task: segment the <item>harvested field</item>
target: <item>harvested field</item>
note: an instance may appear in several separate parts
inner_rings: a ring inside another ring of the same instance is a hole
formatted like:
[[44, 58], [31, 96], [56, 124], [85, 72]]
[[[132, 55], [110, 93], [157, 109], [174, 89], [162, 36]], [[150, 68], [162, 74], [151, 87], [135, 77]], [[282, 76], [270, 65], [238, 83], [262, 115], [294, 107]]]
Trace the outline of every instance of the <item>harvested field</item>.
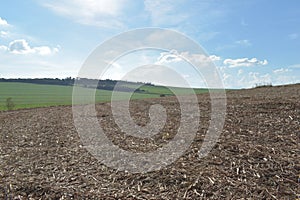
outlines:
[[[209, 123], [210, 104], [208, 94], [198, 95], [201, 114], [200, 119], [201, 123], [196, 138], [187, 152], [175, 162], [164, 169], [143, 174], [132, 174], [109, 168], [93, 157], [82, 145], [73, 123], [71, 106], [29, 109], [5, 112], [0, 112], [0, 199], [174, 199], [296, 199], [300, 191], [298, 176], [300, 172], [299, 142], [300, 132], [300, 84], [287, 86], [267, 87], [227, 92], [227, 115], [221, 137], [207, 157], [199, 159], [198, 153]], [[159, 103], [167, 107], [168, 120], [163, 130], [150, 141], [127, 136], [119, 131], [114, 122], [108, 104], [98, 104], [96, 109], [99, 113], [98, 118], [107, 135], [114, 143], [127, 150], [134, 151], [150, 151], [167, 143], [175, 135], [179, 118], [178, 102], [172, 97], [132, 101], [131, 113], [138, 124], [144, 125], [148, 122], [147, 111], [150, 104]]]

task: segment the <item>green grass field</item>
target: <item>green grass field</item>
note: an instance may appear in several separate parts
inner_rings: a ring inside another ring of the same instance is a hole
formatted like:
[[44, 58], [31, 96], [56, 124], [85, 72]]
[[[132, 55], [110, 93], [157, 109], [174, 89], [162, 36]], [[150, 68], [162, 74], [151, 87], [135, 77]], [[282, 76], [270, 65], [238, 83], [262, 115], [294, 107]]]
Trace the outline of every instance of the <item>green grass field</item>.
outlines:
[[[6, 101], [7, 98], [11, 98], [14, 105], [14, 109], [29, 108], [42, 107], [64, 105], [72, 105], [72, 98], [73, 86], [46, 85], [25, 83], [12, 83], [0, 82], [0, 110], [7, 110]], [[145, 90], [145, 93], [135, 93], [130, 99], [136, 99], [155, 98], [160, 97], [161, 94], [172, 95], [172, 92], [168, 88], [161, 86], [150, 86], [144, 85], [141, 89]], [[107, 90], [96, 90], [95, 101], [98, 102], [107, 102], [111, 100], [111, 96], [112, 92]], [[125, 98], [125, 92], [116, 92], [115, 94], [118, 100], [121, 100]], [[180, 94], [187, 94], [188, 90], [181, 88], [173, 88]], [[208, 91], [207, 89], [195, 89], [195, 93], [204, 93]], [[82, 94], [88, 93], [93, 89], [82, 88]]]
[[[158, 95], [162, 94], [169, 95], [173, 95], [173, 92], [171, 91], [175, 91], [178, 94], [182, 95], [186, 94], [190, 94], [190, 90], [186, 89], [187, 88], [170, 87], [169, 88], [162, 86], [151, 86], [145, 85], [140, 88], [146, 91], [150, 94], [158, 94]], [[208, 89], [194, 89], [194, 91], [196, 94], [207, 93], [208, 91]]]

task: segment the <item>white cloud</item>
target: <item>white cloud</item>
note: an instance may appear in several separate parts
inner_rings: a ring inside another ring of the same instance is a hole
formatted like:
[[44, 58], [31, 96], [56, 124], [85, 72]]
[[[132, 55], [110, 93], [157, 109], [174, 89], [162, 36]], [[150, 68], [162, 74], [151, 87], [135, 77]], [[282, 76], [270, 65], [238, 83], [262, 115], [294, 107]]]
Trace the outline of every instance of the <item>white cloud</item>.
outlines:
[[121, 64], [117, 63], [119, 62], [106, 61], [107, 64], [110, 65], [108, 70], [106, 70], [104, 74], [101, 77], [101, 79], [106, 79], [121, 80], [124, 75], [124, 73], [125, 73], [123, 68], [122, 68]]
[[224, 81], [226, 83], [232, 76], [230, 74], [224, 73], [222, 75], [223, 79], [223, 83]]
[[224, 64], [229, 66], [230, 68], [235, 67], [249, 67], [254, 66], [267, 65], [268, 63], [268, 61], [266, 60], [262, 60], [264, 61], [259, 60], [256, 58], [248, 59], [250, 58], [239, 58], [237, 59], [225, 59], [223, 62]]
[[182, 58], [179, 56], [177, 51], [173, 50], [170, 52], [163, 52], [161, 53], [159, 58], [158, 58], [156, 63], [154, 64], [162, 65], [166, 63], [174, 63], [182, 61]]
[[185, 79], [187, 79], [191, 77], [189, 74], [182, 74], [182, 77]]
[[242, 75], [243, 74], [243, 70], [241, 69], [239, 69], [238, 72], [238, 76]]
[[0, 31], [0, 37], [2, 38], [6, 38], [10, 36], [8, 35], [10, 35], [8, 31]]
[[271, 75], [269, 73], [263, 74], [258, 73], [260, 72], [249, 72], [248, 76], [249, 78], [249, 82], [252, 86], [252, 87], [256, 85], [257, 84], [268, 84], [272, 83]]
[[289, 68], [300, 69], [300, 64], [294, 64], [296, 65], [292, 65], [287, 68]]
[[244, 40], [240, 40], [235, 42], [237, 44], [241, 46], [243, 46], [247, 47], [252, 46], [251, 42], [249, 40], [245, 39]]
[[191, 83], [189, 81], [189, 75], [185, 74], [184, 75], [171, 68], [166, 66], [156, 65], [144, 65], [137, 68], [135, 69], [126, 74], [122, 79], [125, 80], [130, 80], [140, 82], [150, 82], [155, 84], [162, 85], [180, 87], [185, 87], [190, 88]]
[[87, 25], [91, 25], [103, 27], [111, 27], [109, 28], [118, 27], [122, 27], [123, 25], [121, 21], [121, 15], [124, 5], [126, 5], [126, 0], [84, 0], [86, 1], [78, 0], [54, 0], [50, 1], [46, 1], [43, 5], [58, 14], [70, 18], [79, 23]]
[[210, 60], [213, 61], [220, 61], [221, 59], [221, 57], [214, 55], [209, 56]]
[[33, 49], [31, 49], [31, 48], [26, 40], [22, 39], [20, 40], [15, 40], [9, 43], [8, 50], [10, 52], [16, 54], [24, 54], [33, 53]]
[[0, 45], [0, 50], [2, 51], [6, 51], [7, 49], [7, 47], [3, 45]]
[[3, 20], [0, 16], [0, 26], [9, 26], [8, 22], [4, 19]]
[[167, 63], [171, 63], [183, 61], [183, 59], [186, 59], [191, 62], [195, 63], [206, 64], [210, 62], [217, 61], [219, 61], [221, 58], [218, 56], [214, 55], [208, 56], [204, 54], [191, 54], [188, 52], [183, 52], [179, 53], [175, 50], [173, 50], [169, 52], [164, 52], [160, 54], [160, 56], [155, 64], [160, 64], [162, 65]]
[[230, 88], [250, 88], [260, 84], [265, 84], [280, 85], [287, 84], [300, 83], [300, 77], [296, 71], [298, 69], [293, 69], [289, 67], [287, 68], [283, 68], [272, 70], [266, 71], [268, 72], [263, 73], [259, 71], [252, 71], [247, 73], [241, 69], [237, 70], [232, 68], [224, 68], [222, 67], [218, 69], [220, 69], [225, 87]]
[[59, 51], [59, 47], [53, 48], [46, 46], [31, 47], [28, 42], [24, 39], [18, 39], [20, 40], [15, 40], [9, 43], [9, 44], [7, 47], [2, 45], [0, 48], [1, 49], [9, 52], [13, 54], [35, 54], [42, 55], [42, 56], [54, 54], [58, 52]]
[[59, 51], [59, 47], [58, 49], [57, 47], [52, 49], [50, 47], [46, 46], [41, 46], [39, 47], [35, 47], [33, 48], [35, 52], [36, 53], [43, 56], [46, 55], [50, 55], [56, 53], [60, 52]]
[[273, 70], [273, 73], [277, 74], [282, 73], [288, 72], [292, 70], [285, 68], [281, 68], [279, 69]]
[[[51, 48], [47, 46], [43, 46], [31, 47], [28, 42], [24, 39], [16, 39], [15, 38], [21, 37], [27, 38], [31, 38], [31, 40], [35, 40], [32, 37], [18, 33], [12, 32], [5, 30], [0, 30], [0, 38], [4, 38], [4, 40], [8, 41], [8, 39], [12, 40], [12, 38], [16, 40], [11, 41], [8, 46], [2, 45], [0, 46], [0, 50], [8, 52], [14, 54], [31, 54], [46, 55], [50, 55], [58, 52], [60, 47], [52, 48]], [[2, 25], [11, 26], [11, 25], [7, 23], [8, 22], [0, 17], [0, 25]]]
[[233, 75], [229, 72], [223, 72], [223, 80], [225, 87], [230, 88], [249, 88], [254, 87], [258, 84], [268, 84], [272, 83], [272, 77], [269, 73], [263, 74], [262, 74], [258, 72], [252, 72], [240, 74], [239, 76], [235, 76]]
[[291, 33], [293, 34], [289, 34], [288, 37], [289, 39], [294, 40], [298, 38], [300, 36], [296, 33]]

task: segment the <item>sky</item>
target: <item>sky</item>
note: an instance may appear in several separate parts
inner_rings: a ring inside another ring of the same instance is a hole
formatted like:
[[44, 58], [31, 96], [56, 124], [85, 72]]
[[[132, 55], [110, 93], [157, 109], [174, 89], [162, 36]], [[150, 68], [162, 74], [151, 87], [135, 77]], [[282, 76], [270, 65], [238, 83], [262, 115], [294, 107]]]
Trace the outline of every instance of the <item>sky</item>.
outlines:
[[[300, 83], [300, 0], [281, 1], [274, 0], [133, 0], [11, 0], [0, 2], [0, 78], [54, 78], [77, 77], [82, 66], [91, 53], [100, 45], [111, 38], [130, 30], [152, 27], [174, 30], [187, 36], [200, 45], [216, 67], [225, 88], [250, 88], [258, 84], [270, 84], [275, 85]], [[155, 71], [155, 83], [164, 85], [163, 80], [169, 73], [150, 64], [171, 66], [194, 87], [205, 87], [205, 79], [212, 78], [195, 76], [192, 67], [178, 56], [201, 60], [201, 55], [170, 48], [170, 52], [155, 50], [140, 50], [124, 56], [115, 61], [101, 78], [120, 79], [137, 65], [150, 65], [143, 70], [145, 74]], [[128, 79], [143, 81], [137, 74], [125, 77]], [[160, 42], [170, 42], [170, 38], [166, 38]], [[142, 74], [140, 70], [135, 70], [138, 74]]]

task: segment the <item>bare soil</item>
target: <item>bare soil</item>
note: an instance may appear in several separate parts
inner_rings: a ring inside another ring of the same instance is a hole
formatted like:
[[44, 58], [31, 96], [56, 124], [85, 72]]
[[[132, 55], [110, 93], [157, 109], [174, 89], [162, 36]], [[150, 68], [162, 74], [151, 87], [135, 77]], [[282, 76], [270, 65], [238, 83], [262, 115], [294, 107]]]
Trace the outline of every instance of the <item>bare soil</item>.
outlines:
[[[72, 108], [68, 106], [20, 110], [5, 112], [0, 112], [0, 199], [296, 199], [300, 191], [299, 175], [300, 171], [299, 141], [300, 137], [300, 84], [287, 86], [267, 87], [227, 92], [227, 113], [223, 131], [219, 140], [207, 157], [199, 159], [198, 154], [210, 121], [210, 100], [208, 94], [199, 95], [199, 105], [201, 112], [199, 129], [197, 135], [189, 149], [175, 162], [162, 170], [139, 174], [133, 174], [112, 169], [104, 165], [90, 154], [83, 146], [74, 125], [72, 115]], [[176, 133], [180, 119], [180, 113], [177, 100], [173, 97], [162, 97], [164, 98], [132, 101], [130, 107], [132, 116], [139, 125], [145, 125], [149, 122], [148, 109], [150, 105], [158, 103], [164, 105], [167, 109], [168, 118], [164, 129], [150, 140], [137, 138], [122, 133], [115, 124], [108, 104], [97, 104], [98, 118], [108, 138], [121, 148], [135, 152], [147, 152], [158, 148], [167, 143]]]

